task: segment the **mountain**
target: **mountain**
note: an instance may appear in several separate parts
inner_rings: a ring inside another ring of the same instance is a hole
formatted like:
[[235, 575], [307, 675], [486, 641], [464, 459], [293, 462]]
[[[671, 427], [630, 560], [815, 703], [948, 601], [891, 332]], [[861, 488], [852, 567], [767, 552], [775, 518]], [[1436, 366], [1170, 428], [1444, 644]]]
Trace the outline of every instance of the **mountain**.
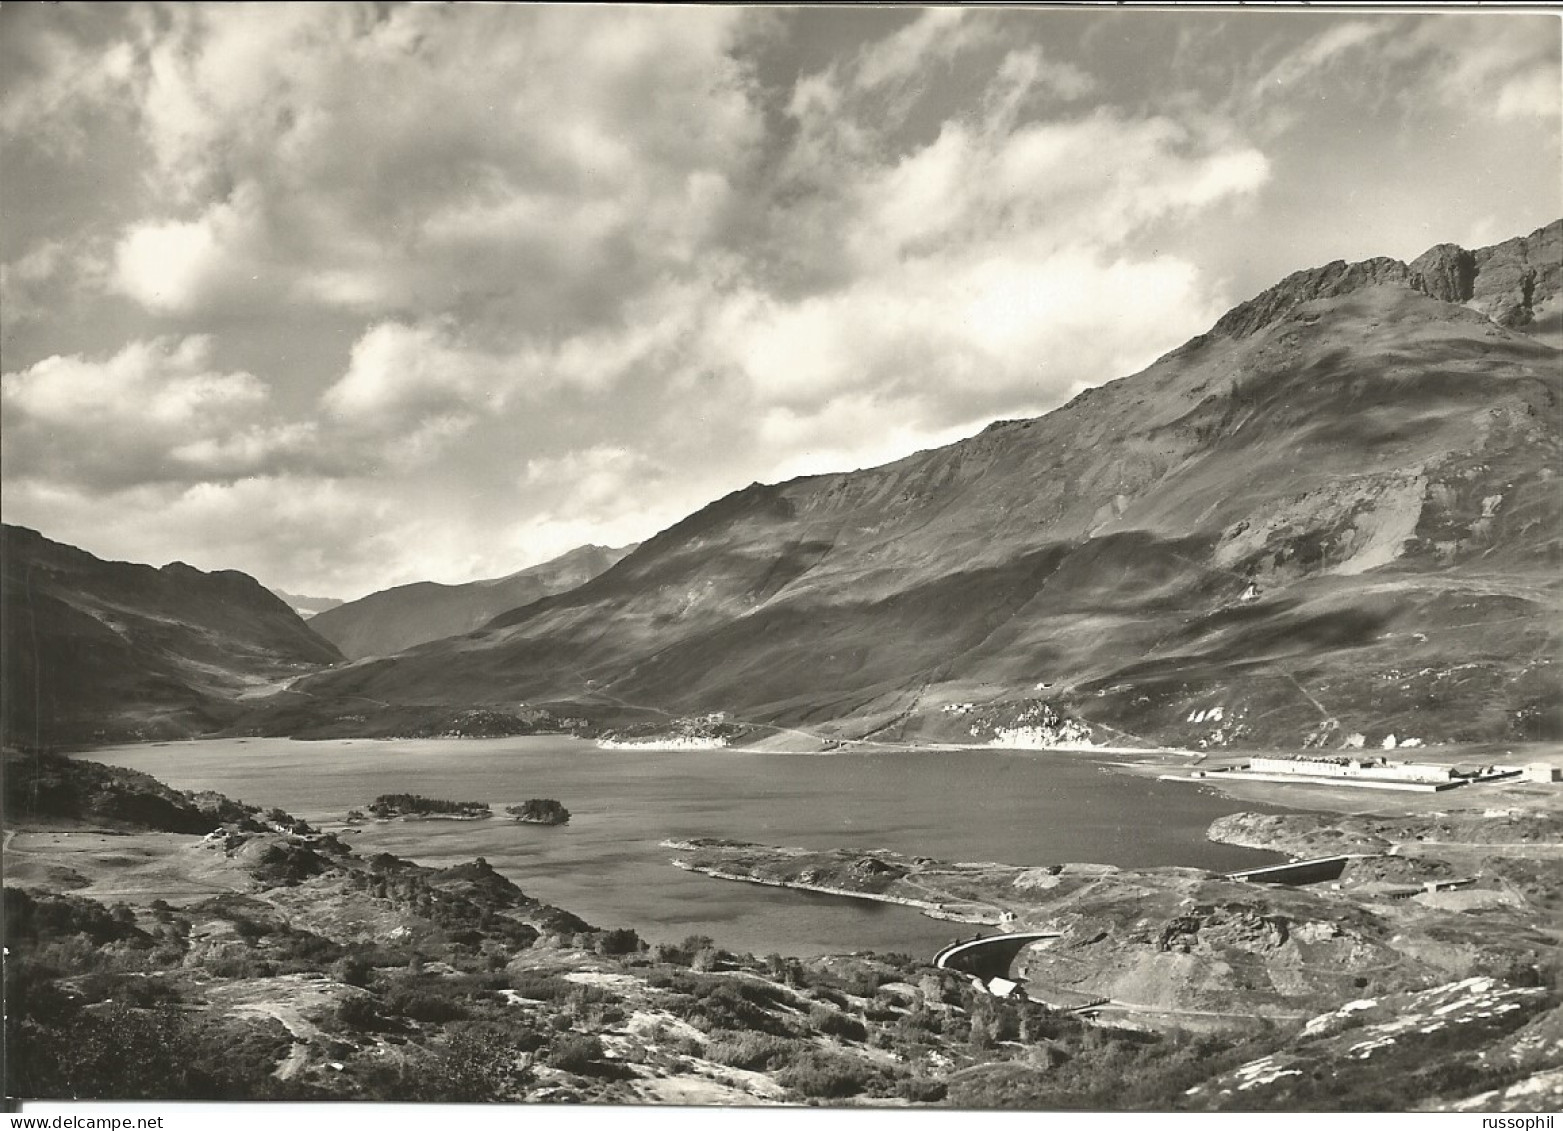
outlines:
[[241, 709], [235, 701], [249, 690], [343, 660], [334, 646], [314, 634], [284, 602], [245, 574], [232, 571], [204, 572], [177, 561], [162, 568], [104, 560], [23, 527], [0, 527], [0, 563], [3, 567], [3, 699], [0, 728], [6, 746], [41, 747], [96, 741], [183, 737], [220, 728]]
[[337, 598], [319, 598], [292, 594], [282, 590], [272, 588], [271, 592], [286, 603], [302, 618], [307, 619], [316, 614], [343, 605], [344, 601]]
[[1562, 526], [1559, 323], [1563, 222], [1473, 253], [1443, 244], [1409, 264], [1383, 259], [1304, 270], [1223, 316], [1214, 327], [1137, 374], [1088, 391], [1042, 418], [997, 422], [976, 437], [873, 469], [747, 487], [685, 518], [585, 585], [502, 615], [477, 632], [310, 679], [306, 708], [324, 717], [351, 717], [366, 697], [400, 705], [561, 701], [605, 717], [632, 704], [664, 712], [720, 712], [832, 736], [985, 740], [1063, 725], [1094, 740], [1291, 746], [1536, 739], [1563, 735], [1558, 657]]
[[423, 643], [473, 631], [500, 614], [574, 588], [599, 575], [634, 549], [587, 545], [549, 561], [500, 578], [455, 585], [422, 582], [395, 587], [319, 612], [311, 621], [311, 628], [335, 644], [349, 659], [390, 655]]
[[747, 487], [686, 518], [583, 587], [501, 615], [478, 633], [309, 680], [314, 697], [359, 695], [403, 704], [535, 700], [635, 704], [678, 713], [723, 710], [782, 725], [829, 723], [837, 734], [970, 739], [969, 712], [981, 715], [981, 739], [1051, 713], [1084, 722], [1098, 741], [1124, 736], [1207, 745], [1476, 740], [1557, 735], [1560, 532], [1559, 351], [1536, 337], [1557, 332], [1563, 222], [1474, 253], [1442, 244], [1410, 264], [1381, 259], [1301, 271], [1222, 317], [1213, 328], [1136, 375], [1092, 390], [1040, 419], [998, 422], [974, 438], [874, 469]]

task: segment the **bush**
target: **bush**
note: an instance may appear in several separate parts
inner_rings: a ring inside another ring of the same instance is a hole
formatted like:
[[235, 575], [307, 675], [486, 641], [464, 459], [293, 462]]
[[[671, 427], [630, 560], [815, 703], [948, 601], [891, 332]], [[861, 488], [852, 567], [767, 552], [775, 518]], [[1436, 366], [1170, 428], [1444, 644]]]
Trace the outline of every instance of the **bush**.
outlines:
[[595, 937], [593, 949], [599, 954], [606, 956], [620, 956], [636, 953], [645, 945], [634, 930], [626, 928], [620, 928], [602, 932]]
[[195, 1051], [185, 1016], [173, 1007], [147, 1011], [117, 1003], [106, 1011], [83, 1012], [61, 1026], [7, 1027], [7, 1094], [62, 1099], [89, 1097], [98, 1100], [156, 1100], [213, 1098], [211, 1084], [192, 1070]]
[[603, 1047], [597, 1036], [568, 1033], [557, 1037], [547, 1056], [548, 1065], [558, 1070], [580, 1075], [591, 1073], [603, 1058]]
[[339, 1003], [334, 1014], [335, 1027], [343, 1030], [363, 1032], [371, 1032], [384, 1028], [384, 1022], [372, 1000], [366, 996], [353, 995]]
[[386, 1094], [386, 1099], [404, 1099], [428, 1102], [491, 1102], [508, 1098], [512, 1089], [524, 1081], [525, 1074], [517, 1068], [518, 1053], [516, 1048], [485, 1034], [457, 1031], [451, 1035], [443, 1050], [436, 1054], [417, 1057], [406, 1065]]
[[998, 1063], [978, 1066], [959, 1073], [948, 1084], [947, 1098], [952, 1106], [964, 1108], [986, 1108], [1019, 1109], [1057, 1106], [1056, 1090], [1050, 1086], [1047, 1074], [1037, 1069], [1011, 1064]]
[[254, 942], [264, 937], [272, 932], [271, 925], [241, 916], [234, 916], [231, 921], [235, 932], [239, 937], [247, 942]]
[[361, 955], [346, 955], [334, 962], [329, 973], [334, 979], [345, 984], [361, 988], [368, 986], [373, 976], [373, 967], [367, 958]]
[[850, 1097], [859, 1093], [878, 1075], [871, 1066], [855, 1058], [812, 1052], [780, 1072], [778, 1079], [782, 1085], [809, 1098], [833, 1099]]
[[76, 980], [76, 988], [87, 1002], [101, 1002], [110, 1001], [145, 1008], [179, 1000], [178, 991], [160, 978], [128, 976], [94, 971]]
[[755, 1071], [764, 1071], [782, 1067], [794, 1059], [801, 1048], [796, 1042], [761, 1033], [744, 1033], [734, 1037], [710, 1041], [704, 1055], [712, 1061], [731, 1067]]
[[784, 1035], [788, 1032], [788, 1025], [750, 997], [760, 997], [752, 984], [746, 984], [730, 978], [714, 978], [697, 984], [693, 995], [670, 995], [666, 1005], [669, 1011], [706, 1028], [752, 1030]]
[[398, 986], [387, 995], [385, 1003], [385, 1012], [423, 1022], [438, 1023], [465, 1019], [468, 1015], [467, 1009], [459, 1002], [438, 993]]
[[565, 1000], [578, 987], [567, 981], [552, 974], [533, 970], [518, 970], [510, 974], [509, 987], [517, 994], [525, 998], [547, 1002], [555, 1002]]
[[824, 1005], [814, 1005], [809, 1012], [809, 1021], [811, 1026], [819, 1032], [846, 1040], [859, 1041], [866, 1039], [867, 1033], [865, 1025], [856, 1018]]
[[921, 1078], [906, 1078], [897, 1084], [896, 1095], [913, 1103], [939, 1103], [947, 1097], [948, 1086], [943, 1082]]

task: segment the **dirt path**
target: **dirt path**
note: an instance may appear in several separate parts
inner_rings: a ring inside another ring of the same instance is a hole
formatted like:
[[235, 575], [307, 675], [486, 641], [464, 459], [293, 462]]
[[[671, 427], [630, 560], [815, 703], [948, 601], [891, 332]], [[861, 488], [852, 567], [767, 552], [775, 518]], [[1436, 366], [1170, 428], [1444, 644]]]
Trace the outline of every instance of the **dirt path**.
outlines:
[[279, 1022], [293, 1038], [293, 1043], [288, 1053], [273, 1071], [273, 1075], [284, 1080], [295, 1078], [307, 1067], [310, 1045], [324, 1039], [325, 1035], [318, 1027], [304, 1018], [295, 1006], [263, 1002], [253, 1002], [232, 1007], [233, 1014], [248, 1014], [269, 1017]]

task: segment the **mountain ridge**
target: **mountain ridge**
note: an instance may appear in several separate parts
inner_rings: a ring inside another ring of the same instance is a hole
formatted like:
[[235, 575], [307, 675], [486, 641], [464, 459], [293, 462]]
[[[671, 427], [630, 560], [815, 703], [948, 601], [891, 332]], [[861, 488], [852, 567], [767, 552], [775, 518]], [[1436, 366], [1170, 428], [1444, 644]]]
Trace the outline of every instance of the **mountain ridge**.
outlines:
[[47, 747], [101, 741], [182, 737], [209, 732], [231, 721], [243, 708], [237, 700], [250, 690], [343, 660], [336, 648], [310, 631], [287, 604], [247, 574], [231, 570], [204, 572], [177, 560], [162, 567], [104, 560], [22, 526], [1, 527], [4, 584], [3, 651], [4, 685], [0, 732], [7, 746]]
[[586, 545], [549, 560], [497, 578], [454, 584], [423, 581], [392, 587], [317, 613], [310, 622], [313, 629], [338, 647], [350, 659], [389, 655], [445, 637], [471, 632], [506, 611], [581, 585], [605, 570], [635, 548], [634, 544], [620, 548]]
[[[874, 468], [743, 487], [673, 525], [585, 586], [504, 614], [468, 636], [309, 680], [312, 695], [358, 694], [399, 702], [543, 700], [632, 703], [677, 713], [732, 709], [778, 725], [819, 724], [831, 735], [969, 739], [943, 712], [970, 697], [1028, 712], [1033, 698], [1109, 733], [1182, 743], [1338, 744], [1367, 727], [1438, 742], [1556, 732], [1555, 675], [1539, 662], [1559, 600], [1542, 572], [1558, 563], [1558, 353], [1541, 338], [1557, 305], [1561, 222], [1466, 256], [1435, 248], [1410, 265], [1384, 259], [1295, 273], [1141, 372], [1087, 391], [1042, 417], [995, 424], [969, 439]], [[1419, 620], [1454, 638], [1486, 638], [1481, 677], [1429, 708], [1425, 689], [1376, 687], [1391, 682], [1388, 638], [1410, 638], [1401, 653], [1443, 673], [1460, 666], [1413, 627]], [[1225, 701], [1238, 727], [1185, 726]], [[1462, 594], [1474, 595], [1475, 630], [1448, 615]], [[1510, 640], [1495, 625], [1516, 618], [1534, 622]], [[1473, 297], [1452, 305], [1429, 291]], [[1501, 326], [1472, 302], [1516, 324]]]

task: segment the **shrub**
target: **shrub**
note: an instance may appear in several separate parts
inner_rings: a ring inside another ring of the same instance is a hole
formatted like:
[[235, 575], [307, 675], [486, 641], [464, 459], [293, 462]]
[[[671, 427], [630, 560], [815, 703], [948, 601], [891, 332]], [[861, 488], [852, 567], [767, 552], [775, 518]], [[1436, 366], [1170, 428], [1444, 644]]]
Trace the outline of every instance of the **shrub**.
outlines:
[[667, 943], [656, 943], [651, 947], [650, 956], [654, 962], [687, 966], [690, 956], [675, 944]]
[[340, 1002], [334, 1013], [335, 1028], [353, 1031], [369, 1032], [378, 1030], [384, 1027], [384, 1021], [371, 999], [366, 996], [353, 995]]
[[542, 1001], [560, 1001], [570, 996], [571, 992], [578, 987], [553, 974], [532, 970], [517, 970], [511, 972], [509, 978], [509, 988], [522, 997]]
[[226, 953], [208, 960], [205, 965], [207, 970], [217, 977], [227, 979], [253, 979], [274, 977], [277, 972], [276, 964], [243, 951], [236, 953]]
[[436, 994], [398, 988], [388, 996], [385, 1005], [387, 1012], [421, 1022], [438, 1023], [464, 1019], [468, 1016], [468, 1011], [461, 1003]]
[[248, 942], [253, 942], [271, 933], [271, 925], [248, 918], [236, 915], [231, 920], [235, 933], [242, 939]]
[[594, 1070], [603, 1057], [603, 1047], [597, 1036], [568, 1033], [557, 1037], [547, 1056], [547, 1062], [550, 1067], [577, 1075], [588, 1074]]
[[164, 980], [158, 978], [128, 976], [99, 972], [94, 972], [76, 980], [76, 988], [88, 1002], [110, 1001], [145, 1008], [179, 1000], [178, 992]]
[[814, 1005], [809, 1012], [809, 1021], [811, 1026], [819, 1032], [851, 1041], [862, 1041], [867, 1037], [866, 1026], [856, 1018], [824, 1005]]
[[186, 1017], [173, 1007], [143, 1010], [117, 1003], [106, 1011], [83, 1012], [58, 1027], [32, 1024], [15, 1030], [8, 1024], [7, 1093], [57, 1099], [88, 1097], [99, 1100], [146, 1099], [214, 1099], [210, 1083], [193, 1070], [194, 1050]]
[[620, 928], [601, 932], [594, 941], [594, 948], [597, 953], [607, 956], [621, 956], [635, 953], [645, 946], [635, 931], [627, 928]]
[[741, 986], [728, 979], [721, 979], [700, 987], [700, 992], [687, 1003], [676, 997], [670, 1000], [668, 1006], [671, 1012], [709, 1028], [755, 1030], [780, 1034], [788, 1032], [786, 1025], [760, 1005], [746, 997]]
[[517, 1068], [517, 1049], [486, 1034], [455, 1032], [438, 1053], [417, 1055], [392, 1077], [376, 1081], [376, 1093], [386, 1099], [431, 1102], [490, 1102], [508, 1098], [512, 1088], [524, 1081], [525, 1073]]
[[733, 1037], [710, 1041], [704, 1053], [708, 1059], [731, 1067], [756, 1071], [770, 1070], [786, 1065], [798, 1054], [800, 1046], [795, 1042], [771, 1035], [759, 1033], [744, 1033]]
[[778, 1078], [782, 1085], [806, 1097], [826, 1099], [844, 1098], [859, 1094], [876, 1076], [876, 1072], [871, 1066], [857, 1059], [815, 1052], [811, 1052], [781, 1071]]
[[332, 964], [330, 971], [331, 976], [336, 980], [355, 987], [368, 987], [373, 976], [373, 967], [367, 958], [362, 955], [345, 955]]
[[914, 1077], [901, 1080], [896, 1087], [896, 1095], [913, 1103], [936, 1103], [944, 1100], [948, 1092], [948, 1086], [940, 1081]]
[[948, 1084], [947, 1098], [952, 1106], [964, 1108], [988, 1108], [1019, 1109], [1057, 1106], [1054, 1089], [1050, 1087], [1047, 1074], [1037, 1069], [1011, 1064], [998, 1063], [979, 1066], [957, 1074]]

